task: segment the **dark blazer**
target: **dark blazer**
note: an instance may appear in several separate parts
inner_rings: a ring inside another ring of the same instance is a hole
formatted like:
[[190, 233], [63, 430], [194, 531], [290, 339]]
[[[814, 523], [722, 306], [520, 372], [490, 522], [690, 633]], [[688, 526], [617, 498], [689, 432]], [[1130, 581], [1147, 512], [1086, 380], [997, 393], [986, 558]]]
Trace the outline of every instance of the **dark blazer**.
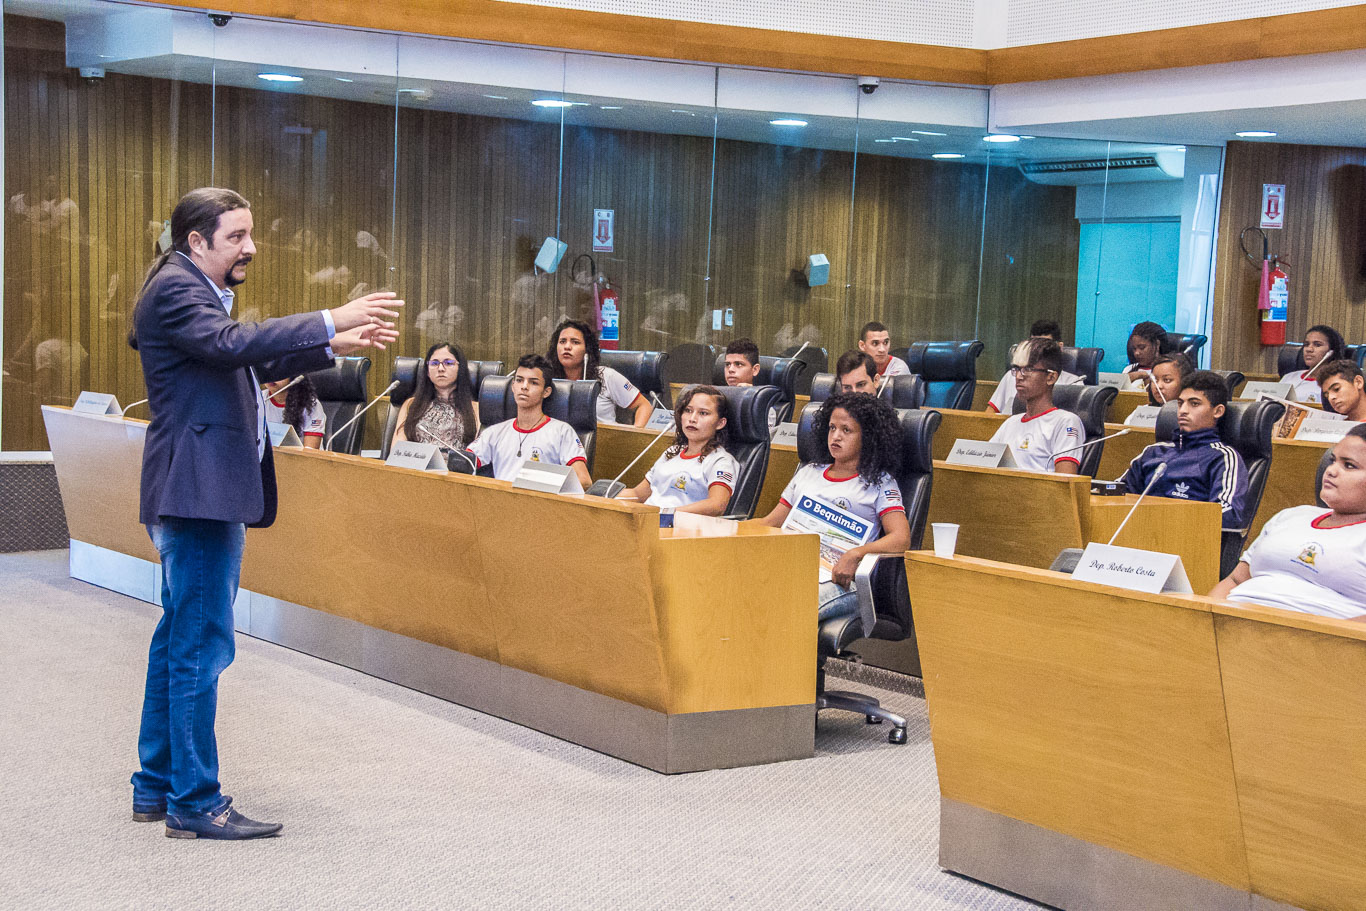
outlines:
[[140, 522], [155, 525], [164, 517], [201, 518], [266, 527], [275, 520], [276, 496], [272, 451], [267, 438], [264, 458], [257, 458], [257, 394], [248, 367], [254, 367], [261, 383], [329, 366], [327, 325], [320, 311], [253, 323], [239, 323], [226, 313], [210, 281], [186, 257], [173, 253], [144, 289], [135, 308], [129, 342], [140, 353], [151, 415], [144, 450], [141, 481]]

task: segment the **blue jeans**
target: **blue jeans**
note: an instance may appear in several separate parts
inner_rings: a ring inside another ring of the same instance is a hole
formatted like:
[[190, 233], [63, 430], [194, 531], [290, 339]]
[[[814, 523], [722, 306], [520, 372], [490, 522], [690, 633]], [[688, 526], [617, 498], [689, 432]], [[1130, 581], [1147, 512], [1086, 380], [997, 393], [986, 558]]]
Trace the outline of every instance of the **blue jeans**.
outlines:
[[233, 605], [236, 597], [245, 538], [245, 525], [211, 520], [167, 518], [148, 530], [161, 556], [163, 613], [151, 641], [138, 749], [141, 768], [132, 778], [135, 807], [158, 807], [164, 803], [173, 815], [192, 815], [217, 809], [222, 800], [218, 778], [218, 759], [214, 729], [218, 678], [235, 655]]

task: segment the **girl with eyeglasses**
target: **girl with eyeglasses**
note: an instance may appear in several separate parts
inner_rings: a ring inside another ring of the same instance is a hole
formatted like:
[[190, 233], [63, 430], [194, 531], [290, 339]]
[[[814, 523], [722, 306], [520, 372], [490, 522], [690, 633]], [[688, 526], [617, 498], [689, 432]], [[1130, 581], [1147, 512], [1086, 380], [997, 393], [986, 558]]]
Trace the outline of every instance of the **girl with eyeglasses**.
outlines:
[[393, 442], [401, 441], [436, 444], [444, 451], [465, 449], [478, 434], [479, 426], [473, 403], [472, 387], [464, 354], [457, 346], [449, 343], [437, 343], [430, 347], [418, 370], [414, 394], [401, 405]]

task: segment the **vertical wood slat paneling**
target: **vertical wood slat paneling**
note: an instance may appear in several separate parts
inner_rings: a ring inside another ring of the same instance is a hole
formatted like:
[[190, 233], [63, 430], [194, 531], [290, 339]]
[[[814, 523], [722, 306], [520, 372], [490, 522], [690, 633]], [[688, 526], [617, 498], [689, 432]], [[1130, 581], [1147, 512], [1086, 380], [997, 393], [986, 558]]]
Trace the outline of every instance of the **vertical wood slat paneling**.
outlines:
[[[60, 226], [7, 212], [5, 448], [46, 448], [38, 404], [69, 402], [81, 388], [109, 389], [126, 403], [143, 397], [140, 363], [123, 339], [159, 227], [181, 193], [211, 181], [237, 189], [253, 202], [258, 252], [236, 314], [251, 319], [335, 306], [358, 292], [390, 287], [408, 300], [399, 349], [374, 354], [375, 390], [387, 382], [395, 354], [421, 354], [433, 341], [454, 339], [474, 358], [511, 360], [528, 351], [544, 352], [550, 329], [564, 314], [587, 315], [589, 292], [571, 280], [571, 257], [590, 248], [592, 208], [616, 209], [618, 249], [598, 262], [623, 295], [622, 348], [667, 348], [685, 340], [719, 343], [747, 333], [768, 353], [809, 336], [836, 354], [853, 344], [858, 325], [874, 317], [889, 323], [898, 342], [970, 336], [978, 319], [978, 262], [983, 200], [983, 168], [860, 154], [857, 197], [850, 199], [853, 153], [723, 140], [715, 143], [715, 212], [708, 224], [713, 152], [712, 138], [566, 126], [561, 231], [572, 253], [556, 275], [533, 275], [531, 263], [542, 240], [555, 230], [561, 135], [559, 123], [502, 120], [404, 107], [399, 110], [395, 174], [393, 97], [366, 104], [267, 91], [178, 83], [114, 74], [88, 85], [65, 68], [60, 25], [12, 17], [6, 19], [6, 197], [23, 193], [30, 206], [72, 199], [80, 210]], [[1077, 236], [1071, 189], [1031, 185], [1009, 168], [992, 168], [979, 334], [999, 356], [1041, 314], [1064, 318], [1075, 295]], [[831, 283], [812, 290], [794, 273], [814, 251], [831, 257]], [[734, 309], [735, 327], [712, 332], [710, 309]], [[35, 346], [53, 339], [42, 369], [35, 367]], [[51, 357], [70, 340], [86, 357]]]
[[1285, 184], [1285, 228], [1267, 231], [1272, 252], [1287, 258], [1290, 293], [1286, 340], [1299, 342], [1308, 326], [1321, 323], [1336, 327], [1350, 344], [1366, 343], [1366, 149], [1305, 146], [1289, 144], [1234, 142], [1228, 144], [1223, 179], [1213, 316], [1216, 329], [1211, 343], [1214, 366], [1251, 372], [1273, 372], [1277, 349], [1259, 345], [1259, 316], [1255, 309], [1259, 271], [1243, 256], [1237, 236], [1244, 228], [1258, 225], [1263, 183]]

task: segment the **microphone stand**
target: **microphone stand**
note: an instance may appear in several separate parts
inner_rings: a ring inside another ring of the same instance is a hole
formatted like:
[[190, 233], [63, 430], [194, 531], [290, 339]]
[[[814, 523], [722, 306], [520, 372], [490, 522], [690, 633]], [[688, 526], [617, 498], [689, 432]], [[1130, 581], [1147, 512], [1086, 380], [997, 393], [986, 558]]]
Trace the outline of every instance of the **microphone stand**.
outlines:
[[1118, 537], [1129, 520], [1157, 481], [1165, 474], [1167, 467], [1165, 461], [1155, 470], [1153, 476], [1114, 533], [1107, 543], [1107, 546], [1113, 545], [1114, 540]]
[[324, 449], [328, 451], [333, 451], [332, 447], [340, 434], [354, 423], [367, 411], [399, 385], [399, 381], [395, 380], [384, 390], [348, 421], [332, 433]]

